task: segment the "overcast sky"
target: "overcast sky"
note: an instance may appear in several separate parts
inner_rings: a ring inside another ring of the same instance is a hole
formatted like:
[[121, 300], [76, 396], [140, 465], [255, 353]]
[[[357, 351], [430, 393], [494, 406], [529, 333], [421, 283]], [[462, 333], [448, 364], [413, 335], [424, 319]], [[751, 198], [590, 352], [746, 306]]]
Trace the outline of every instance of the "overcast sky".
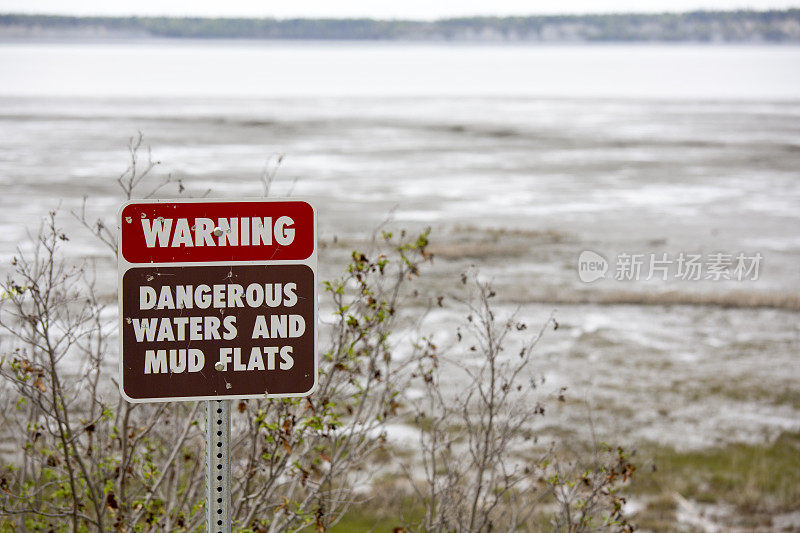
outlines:
[[152, 15], [230, 17], [334, 17], [338, 18], [355, 17], [419, 19], [477, 15], [514, 15], [570, 13], [645, 12], [682, 11], [701, 9], [777, 9], [800, 6], [800, 0], [541, 0], [314, 0], [124, 0], [0, 0], [0, 12], [48, 13], [82, 15]]

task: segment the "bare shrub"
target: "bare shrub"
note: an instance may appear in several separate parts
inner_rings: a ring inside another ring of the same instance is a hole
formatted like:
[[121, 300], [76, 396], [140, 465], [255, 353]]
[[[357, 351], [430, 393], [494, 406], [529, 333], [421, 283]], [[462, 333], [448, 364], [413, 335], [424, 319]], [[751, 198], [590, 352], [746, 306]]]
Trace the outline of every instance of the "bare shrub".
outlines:
[[[522, 344], [518, 355], [512, 359], [504, 357], [506, 338], [512, 330], [521, 331], [528, 327], [513, 317], [498, 322], [489, 302], [494, 295], [488, 284], [479, 282], [473, 274], [471, 282], [477, 293], [465, 302], [467, 320], [457, 329], [455, 345], [444, 351], [439, 349], [430, 338], [424, 339], [419, 346], [422, 355], [417, 373], [424, 396], [415, 405], [415, 421], [420, 429], [420, 446], [423, 476], [421, 480], [416, 479], [414, 465], [409, 465], [407, 469], [417, 496], [425, 511], [424, 520], [415, 526], [423, 531], [484, 531], [492, 529], [518, 529], [529, 517], [544, 492], [531, 486], [539, 470], [525, 465], [514, 454], [513, 444], [525, 441], [522, 432], [534, 417], [543, 414], [543, 408], [536, 403], [530, 404], [530, 391], [538, 387], [529, 370], [531, 352], [542, 332]], [[454, 388], [442, 384], [443, 368], [458, 373], [458, 392], [448, 393]]]
[[553, 514], [552, 523], [555, 530], [582, 533], [611, 529], [623, 532], [631, 532], [636, 528], [627, 518], [622, 510], [626, 500], [619, 491], [634, 475], [635, 466], [630, 460], [629, 453], [620, 447], [613, 447], [605, 443], [596, 444], [594, 451], [589, 460], [580, 457], [571, 461], [565, 460], [553, 461], [550, 475], [546, 482], [552, 487], [558, 510]]
[[[419, 520], [407, 520], [404, 529], [429, 532], [539, 531], [547, 524], [557, 531], [583, 532], [612, 527], [625, 530], [633, 529], [622, 514], [623, 499], [615, 493], [632, 475], [634, 469], [621, 448], [615, 461], [603, 463], [608, 458], [599, 452], [591, 464], [562, 461], [563, 454], [552, 446], [540, 446], [536, 438], [535, 419], [545, 415], [544, 395], [540, 391], [545, 379], [537, 378], [533, 366], [533, 350], [548, 327], [559, 327], [552, 315], [533, 335], [515, 313], [501, 319], [491, 304], [495, 294], [489, 283], [479, 280], [476, 271], [461, 277], [470, 294], [462, 303], [467, 320], [457, 327], [453, 344], [441, 350], [430, 337], [420, 341], [417, 377], [422, 396], [414, 405], [414, 421], [420, 431], [419, 446], [420, 455], [404, 466], [415, 496], [413, 508], [424, 509], [424, 516]], [[563, 401], [565, 390], [557, 391], [557, 398]], [[450, 384], [442, 383], [446, 375]]]
[[[325, 283], [327, 342], [323, 342], [318, 390], [310, 398], [237, 401], [232, 418], [232, 515], [236, 531], [265, 532], [312, 530], [324, 531], [369, 499], [357, 489], [370, 485], [385, 468], [375, 457], [387, 451], [386, 423], [414, 418], [422, 430], [419, 445], [406, 469], [410, 483], [401, 490], [413, 493], [425, 516], [406, 527], [427, 531], [477, 531], [531, 529], [541, 510], [555, 510], [552, 525], [571, 531], [584, 531], [580, 516], [595, 516], [609, 508], [620, 516], [619, 500], [609, 491], [630, 475], [625, 463], [594, 465], [586, 472], [554, 463], [556, 455], [549, 449], [532, 458], [529, 425], [545, 411], [531, 394], [540, 385], [531, 379], [531, 353], [544, 327], [510, 356], [506, 351], [508, 335], [528, 328], [514, 317], [498, 321], [489, 302], [494, 294], [488, 285], [475, 282], [476, 293], [465, 301], [467, 321], [458, 332], [459, 346], [480, 364], [473, 366], [441, 354], [431, 339], [421, 339], [411, 353], [398, 356], [391, 338], [424, 264], [431, 261], [427, 231], [417, 235], [383, 233], [373, 239], [372, 249], [353, 252], [341, 278]], [[117, 351], [117, 316], [108, 295], [97, 294], [94, 269], [87, 263], [71, 264], [63, 253], [70, 242], [52, 212], [30, 246], [20, 247], [6, 278], [0, 282], [0, 326], [4, 331], [0, 368], [0, 444], [0, 530], [105, 531], [195, 531], [203, 528], [204, 470], [202, 410], [197, 402], [130, 404], [121, 399], [115, 386]], [[176, 185], [178, 195], [187, 193], [182, 182], [153, 176], [155, 166], [139, 135], [131, 140], [129, 167], [118, 178], [121, 200], [151, 196], [168, 185]], [[90, 219], [86, 200], [74, 217], [116, 255], [116, 230], [108, 218]], [[463, 372], [469, 385], [453, 396], [442, 382], [445, 359], [447, 369]], [[421, 400], [406, 396], [414, 383], [425, 392]], [[274, 171], [263, 180], [268, 193]]]
[[[95, 291], [91, 271], [86, 264], [71, 266], [61, 253], [69, 239], [59, 228], [53, 211], [29, 251], [19, 250], [8, 276], [2, 283], [0, 322], [9, 340], [0, 365], [6, 400], [14, 405], [15, 413], [4, 413], [4, 437], [18, 452], [3, 458], [0, 503], [1, 524], [20, 529], [93, 530], [152, 528], [172, 531], [197, 529], [203, 523], [203, 439], [197, 403], [127, 404], [111, 386], [117, 367], [106, 362], [114, 357], [115, 317], [105, 309]], [[353, 484], [369, 479], [369, 456], [384, 443], [382, 428], [386, 420], [397, 415], [404, 363], [395, 363], [387, 341], [407, 284], [427, 260], [427, 232], [413, 238], [384, 234], [371, 257], [356, 251], [342, 278], [325, 284], [333, 311], [318, 391], [308, 399], [239, 402], [233, 425], [233, 519], [238, 526], [258, 531], [291, 531], [312, 525], [323, 530], [335, 522], [353, 500]], [[122, 200], [153, 194], [171, 180], [163, 178], [147, 188], [154, 164], [148, 152], [143, 160], [141, 135], [131, 140], [129, 166], [118, 179]], [[76, 218], [115, 254], [117, 247], [114, 225], [102, 219], [89, 220], [85, 203]]]
[[353, 487], [370, 481], [374, 468], [371, 455], [385, 443], [384, 428], [387, 420], [399, 416], [400, 397], [408, 379], [405, 369], [411, 362], [394, 359], [388, 340], [403, 297], [403, 286], [418, 273], [422, 262], [427, 261], [427, 232], [412, 240], [394, 240], [391, 234], [383, 234], [387, 253], [366, 254], [356, 251], [342, 278], [324, 284], [333, 304], [333, 320], [328, 347], [322, 356], [320, 383], [314, 394], [306, 399], [297, 399], [239, 402], [243, 430], [233, 453], [245, 458], [235, 469], [240, 471], [234, 493], [234, 514], [241, 525], [264, 531], [291, 531], [311, 524], [323, 531], [336, 522], [355, 499]]

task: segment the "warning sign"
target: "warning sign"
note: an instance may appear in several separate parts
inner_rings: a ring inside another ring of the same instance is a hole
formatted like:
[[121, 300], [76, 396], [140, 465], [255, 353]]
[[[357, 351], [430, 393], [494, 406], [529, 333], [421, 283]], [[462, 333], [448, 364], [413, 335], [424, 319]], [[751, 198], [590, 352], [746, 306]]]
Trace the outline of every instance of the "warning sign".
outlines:
[[206, 202], [131, 202], [120, 210], [120, 284], [121, 394], [130, 402], [301, 396], [309, 395], [316, 384], [316, 238], [314, 212], [310, 205], [300, 201]]
[[314, 211], [306, 201], [272, 201], [132, 202], [124, 205], [121, 211], [121, 257], [129, 263], [171, 263], [211, 261], [218, 262], [306, 260], [314, 254], [316, 245]]

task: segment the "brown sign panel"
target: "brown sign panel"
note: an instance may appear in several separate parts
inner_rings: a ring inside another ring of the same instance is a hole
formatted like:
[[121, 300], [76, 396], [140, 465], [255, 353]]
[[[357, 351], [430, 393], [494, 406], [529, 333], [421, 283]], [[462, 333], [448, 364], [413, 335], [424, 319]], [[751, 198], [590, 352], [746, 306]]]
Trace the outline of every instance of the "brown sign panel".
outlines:
[[316, 380], [315, 339], [316, 282], [314, 270], [306, 264], [249, 264], [245, 265], [155, 266], [132, 267], [123, 272], [121, 283], [121, 347], [123, 353], [121, 391], [129, 401], [159, 401], [222, 398], [301, 396], [311, 393]]

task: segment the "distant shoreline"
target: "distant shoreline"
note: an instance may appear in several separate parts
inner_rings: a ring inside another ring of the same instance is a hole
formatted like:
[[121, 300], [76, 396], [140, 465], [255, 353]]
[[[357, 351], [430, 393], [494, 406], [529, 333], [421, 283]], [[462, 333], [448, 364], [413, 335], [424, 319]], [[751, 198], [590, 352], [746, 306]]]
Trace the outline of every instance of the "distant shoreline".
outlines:
[[597, 48], [630, 47], [677, 49], [695, 47], [744, 48], [779, 48], [794, 49], [800, 46], [800, 40], [777, 42], [747, 41], [714, 42], [702, 41], [536, 41], [482, 41], [402, 40], [326, 39], [296, 39], [208, 38], [186, 37], [148, 37], [108, 36], [100, 37], [64, 36], [42, 37], [7, 37], [0, 35], [0, 45], [138, 45], [154, 45], [158, 44], [173, 45], [243, 46], [261, 45], [268, 47], [290, 46], [299, 48], [326, 45], [345, 47], [349, 46], [358, 47], [364, 46], [389, 48], [396, 47], [503, 47], [559, 48], [563, 49], [587, 47]]
[[609, 43], [772, 44], [800, 44], [800, 9], [762, 11], [700, 11], [658, 14], [613, 14], [451, 18], [432, 21], [359, 19], [200, 18], [164, 17], [81, 17], [33, 14], [0, 14], [0, 42], [43, 40], [47, 42], [161, 39], [292, 41], [335, 41], [476, 43], [526, 44]]

